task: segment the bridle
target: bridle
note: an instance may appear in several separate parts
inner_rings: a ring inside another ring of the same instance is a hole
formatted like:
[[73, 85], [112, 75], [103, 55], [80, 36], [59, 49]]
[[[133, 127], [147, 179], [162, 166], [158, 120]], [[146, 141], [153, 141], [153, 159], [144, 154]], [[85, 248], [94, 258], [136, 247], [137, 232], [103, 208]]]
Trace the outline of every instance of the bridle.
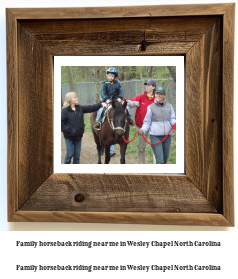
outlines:
[[126, 132], [126, 128], [127, 120], [125, 120], [125, 124], [124, 128], [120, 127], [114, 127], [113, 120], [111, 120], [113, 119], [109, 120], [109, 124], [113, 131], [118, 130], [120, 130], [124, 132], [125, 133]]
[[127, 120], [125, 120], [125, 124], [124, 128], [120, 127], [115, 127], [113, 121], [113, 119], [109, 119], [108, 108], [107, 109], [107, 117], [109, 125], [113, 131], [113, 132], [117, 130], [119, 130], [123, 131], [124, 134], [126, 132], [126, 128]]

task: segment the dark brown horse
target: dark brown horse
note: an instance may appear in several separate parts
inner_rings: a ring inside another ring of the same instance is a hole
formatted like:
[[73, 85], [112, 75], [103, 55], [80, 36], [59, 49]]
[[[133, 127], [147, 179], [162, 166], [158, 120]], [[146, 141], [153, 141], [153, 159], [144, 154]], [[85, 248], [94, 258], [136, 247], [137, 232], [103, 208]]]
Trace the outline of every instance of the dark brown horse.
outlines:
[[112, 105], [113, 109], [109, 112], [108, 117], [102, 125], [101, 130], [95, 130], [93, 127], [96, 117], [96, 112], [91, 114], [91, 127], [94, 137], [95, 142], [97, 146], [98, 156], [98, 164], [101, 164], [101, 157], [102, 147], [104, 144], [105, 152], [105, 164], [108, 164], [110, 160], [110, 146], [118, 143], [120, 146], [120, 152], [121, 156], [120, 163], [125, 165], [125, 155], [127, 144], [123, 141], [123, 137], [128, 140], [129, 134], [129, 123], [127, 120], [127, 116], [125, 111], [127, 104], [125, 101], [123, 105], [120, 103], [112, 101]]

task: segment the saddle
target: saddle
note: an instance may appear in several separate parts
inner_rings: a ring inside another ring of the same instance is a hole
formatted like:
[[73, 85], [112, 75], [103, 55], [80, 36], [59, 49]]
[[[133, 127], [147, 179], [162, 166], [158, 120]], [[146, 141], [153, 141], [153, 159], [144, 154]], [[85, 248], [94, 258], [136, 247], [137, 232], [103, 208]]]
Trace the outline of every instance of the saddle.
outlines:
[[112, 105], [109, 105], [107, 109], [103, 110], [101, 119], [101, 123], [102, 125], [107, 117], [107, 114], [108, 112], [109, 114], [112, 109]]

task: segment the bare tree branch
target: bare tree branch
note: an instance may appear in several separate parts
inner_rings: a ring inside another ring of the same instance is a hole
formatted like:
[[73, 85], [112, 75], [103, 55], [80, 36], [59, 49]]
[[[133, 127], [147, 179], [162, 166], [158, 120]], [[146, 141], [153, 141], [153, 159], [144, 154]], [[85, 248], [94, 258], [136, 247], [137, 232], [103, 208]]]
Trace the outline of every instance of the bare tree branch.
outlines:
[[170, 74], [174, 81], [175, 83], [176, 81], [176, 66], [167, 66], [168, 69]]

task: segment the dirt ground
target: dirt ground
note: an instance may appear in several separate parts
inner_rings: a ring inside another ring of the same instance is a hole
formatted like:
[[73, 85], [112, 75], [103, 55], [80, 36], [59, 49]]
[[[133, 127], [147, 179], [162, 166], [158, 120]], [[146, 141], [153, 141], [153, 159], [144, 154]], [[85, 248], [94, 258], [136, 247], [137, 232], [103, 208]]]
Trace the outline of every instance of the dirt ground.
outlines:
[[[81, 150], [80, 160], [80, 164], [97, 164], [98, 160], [98, 156], [95, 142], [92, 134], [87, 132], [83, 135]], [[114, 147], [116, 153], [117, 154], [112, 157], [111, 156], [110, 164], [120, 164], [120, 147], [117, 143]], [[66, 149], [65, 142], [63, 135], [63, 133], [61, 133], [61, 163], [63, 164], [66, 153]], [[137, 155], [136, 157], [132, 154], [126, 154], [126, 164], [137, 164], [138, 162]], [[105, 159], [104, 155], [101, 156], [102, 163], [104, 163]], [[148, 163], [150, 162], [145, 162]]]

